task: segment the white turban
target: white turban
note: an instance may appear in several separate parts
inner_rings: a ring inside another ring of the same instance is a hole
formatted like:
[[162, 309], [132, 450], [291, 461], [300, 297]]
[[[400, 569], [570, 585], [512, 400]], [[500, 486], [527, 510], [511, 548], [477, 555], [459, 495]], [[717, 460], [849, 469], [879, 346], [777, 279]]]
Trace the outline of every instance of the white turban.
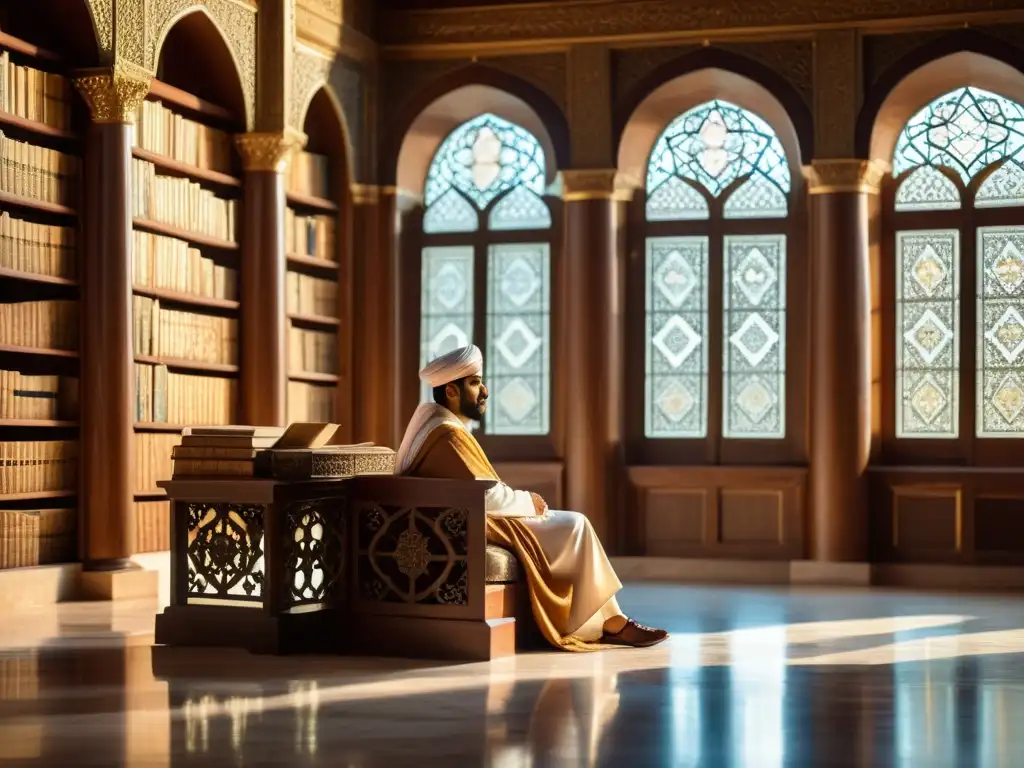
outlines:
[[419, 376], [420, 380], [426, 383], [432, 388], [445, 385], [469, 376], [481, 374], [483, 369], [483, 355], [478, 347], [472, 345], [457, 349], [435, 359], [420, 371]]

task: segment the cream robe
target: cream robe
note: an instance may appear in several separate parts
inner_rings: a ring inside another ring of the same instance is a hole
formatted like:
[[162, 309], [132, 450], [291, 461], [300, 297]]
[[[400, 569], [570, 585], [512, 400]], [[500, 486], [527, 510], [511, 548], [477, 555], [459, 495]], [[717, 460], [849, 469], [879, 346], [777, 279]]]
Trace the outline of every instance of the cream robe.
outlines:
[[416, 411], [406, 431], [396, 461], [396, 474], [422, 477], [497, 481], [485, 494], [488, 540], [515, 551], [527, 575], [535, 619], [544, 636], [555, 646], [572, 650], [589, 650], [595, 647], [586, 642], [600, 637], [605, 620], [621, 613], [614, 596], [622, 587], [588, 519], [578, 512], [550, 510], [538, 517], [530, 493], [513, 489], [501, 482], [480, 446], [462, 421], [449, 410], [436, 404], [422, 404]]

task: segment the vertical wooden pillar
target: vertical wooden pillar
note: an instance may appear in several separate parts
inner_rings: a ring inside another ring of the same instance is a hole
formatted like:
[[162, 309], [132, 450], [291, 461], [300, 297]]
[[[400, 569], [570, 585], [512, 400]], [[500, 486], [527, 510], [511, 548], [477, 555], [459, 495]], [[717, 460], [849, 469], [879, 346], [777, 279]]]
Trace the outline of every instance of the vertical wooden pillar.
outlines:
[[243, 159], [244, 175], [243, 231], [241, 273], [240, 358], [240, 417], [243, 424], [281, 427], [287, 420], [287, 371], [286, 260], [284, 223], [286, 206], [284, 173], [292, 151], [304, 146], [304, 136], [298, 131], [286, 130], [279, 132], [245, 134], [237, 137], [236, 142]]
[[130, 169], [133, 125], [139, 106], [150, 88], [152, 74], [132, 66], [119, 64], [110, 69], [83, 71], [74, 83], [90, 107], [93, 122], [88, 137], [82, 225], [84, 250], [80, 275], [81, 364], [80, 368], [81, 556], [86, 571], [115, 571], [127, 566], [134, 547], [134, 414], [135, 392], [132, 320], [132, 215]]
[[624, 334], [624, 269], [621, 231], [629, 192], [617, 185], [617, 173], [612, 170], [563, 171], [565, 209], [564, 286], [560, 302], [564, 315], [560, 348], [566, 351], [565, 370], [571, 395], [566, 398], [565, 481], [566, 508], [586, 514], [609, 550], [614, 551], [617, 544], [610, 536], [618, 529], [617, 516], [622, 506], [624, 459], [623, 449], [622, 346]]
[[810, 192], [812, 300], [811, 355], [810, 500], [812, 559], [833, 562], [862, 562], [867, 560], [868, 523], [865, 478], [871, 443], [871, 324], [868, 196], [877, 193], [884, 169], [865, 160], [815, 160], [807, 171]]

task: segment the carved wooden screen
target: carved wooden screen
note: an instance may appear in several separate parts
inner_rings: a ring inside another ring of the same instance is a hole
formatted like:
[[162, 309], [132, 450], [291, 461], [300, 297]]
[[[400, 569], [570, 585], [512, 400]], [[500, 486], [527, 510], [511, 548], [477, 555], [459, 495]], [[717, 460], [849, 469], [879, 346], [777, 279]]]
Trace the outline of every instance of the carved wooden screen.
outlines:
[[[546, 160], [540, 143], [530, 132], [493, 114], [483, 114], [459, 126], [440, 146], [430, 167], [425, 193], [421, 248], [419, 252], [420, 296], [420, 365], [455, 348], [475, 342], [484, 352], [484, 378], [489, 390], [489, 406], [478, 436], [499, 457], [516, 453], [516, 443], [529, 454], [533, 448], [550, 446], [552, 423], [552, 364], [553, 340], [551, 310], [555, 221], [550, 200], [546, 199]], [[421, 385], [421, 401], [431, 401], [430, 388]]]
[[643, 342], [642, 354], [634, 352], [633, 368], [642, 372], [643, 394], [633, 398], [631, 418], [632, 443], [647, 460], [672, 463], [784, 462], [796, 459], [795, 423], [793, 398], [796, 388], [786, 373], [793, 356], [789, 342], [790, 262], [802, 243], [791, 237], [792, 182], [785, 151], [774, 130], [756, 114], [720, 99], [690, 109], [671, 122], [656, 142], [649, 160], [642, 213], [637, 202], [634, 213], [644, 237], [631, 273], [631, 316], [643, 316], [643, 328], [634, 320], [631, 336]]
[[1024, 197], [1024, 106], [979, 88], [964, 87], [941, 96], [915, 114], [900, 133], [893, 160], [893, 171], [883, 203], [886, 217], [883, 275], [886, 293], [885, 363], [886, 460], [904, 461], [932, 460], [959, 463], [1017, 463], [1024, 454]]

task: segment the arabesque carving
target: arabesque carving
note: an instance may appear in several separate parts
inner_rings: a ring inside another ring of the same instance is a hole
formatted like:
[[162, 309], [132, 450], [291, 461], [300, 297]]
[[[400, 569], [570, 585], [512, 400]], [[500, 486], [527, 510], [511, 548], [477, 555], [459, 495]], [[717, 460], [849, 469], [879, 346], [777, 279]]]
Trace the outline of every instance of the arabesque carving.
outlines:
[[880, 162], [856, 159], [824, 159], [812, 161], [811, 166], [804, 166], [803, 173], [808, 182], [808, 193], [813, 194], [860, 193], [874, 195], [879, 193], [882, 180], [889, 169], [888, 165]]
[[815, 86], [814, 101], [815, 153], [827, 157], [841, 157], [853, 154], [855, 150], [855, 128], [861, 97], [860, 89], [859, 52], [860, 43], [857, 30], [837, 30], [820, 33], [815, 44]]
[[291, 101], [288, 124], [297, 129], [302, 130], [306, 110], [316, 91], [328, 81], [332, 63], [330, 58], [306, 46], [296, 45], [293, 51], [292, 64]]
[[249, 171], [284, 172], [293, 153], [302, 149], [306, 142], [307, 137], [302, 133], [293, 129], [287, 129], [280, 132], [258, 132], [242, 134], [235, 137], [236, 145], [242, 158], [244, 170]]
[[126, 62], [119, 62], [114, 67], [82, 71], [74, 79], [75, 85], [89, 106], [93, 121], [97, 123], [113, 123], [134, 124], [140, 106], [151, 86], [153, 74], [141, 68]]
[[113, 6], [114, 0], [85, 0], [90, 11], [95, 29], [98, 49], [102, 60], [109, 60], [113, 47]]

